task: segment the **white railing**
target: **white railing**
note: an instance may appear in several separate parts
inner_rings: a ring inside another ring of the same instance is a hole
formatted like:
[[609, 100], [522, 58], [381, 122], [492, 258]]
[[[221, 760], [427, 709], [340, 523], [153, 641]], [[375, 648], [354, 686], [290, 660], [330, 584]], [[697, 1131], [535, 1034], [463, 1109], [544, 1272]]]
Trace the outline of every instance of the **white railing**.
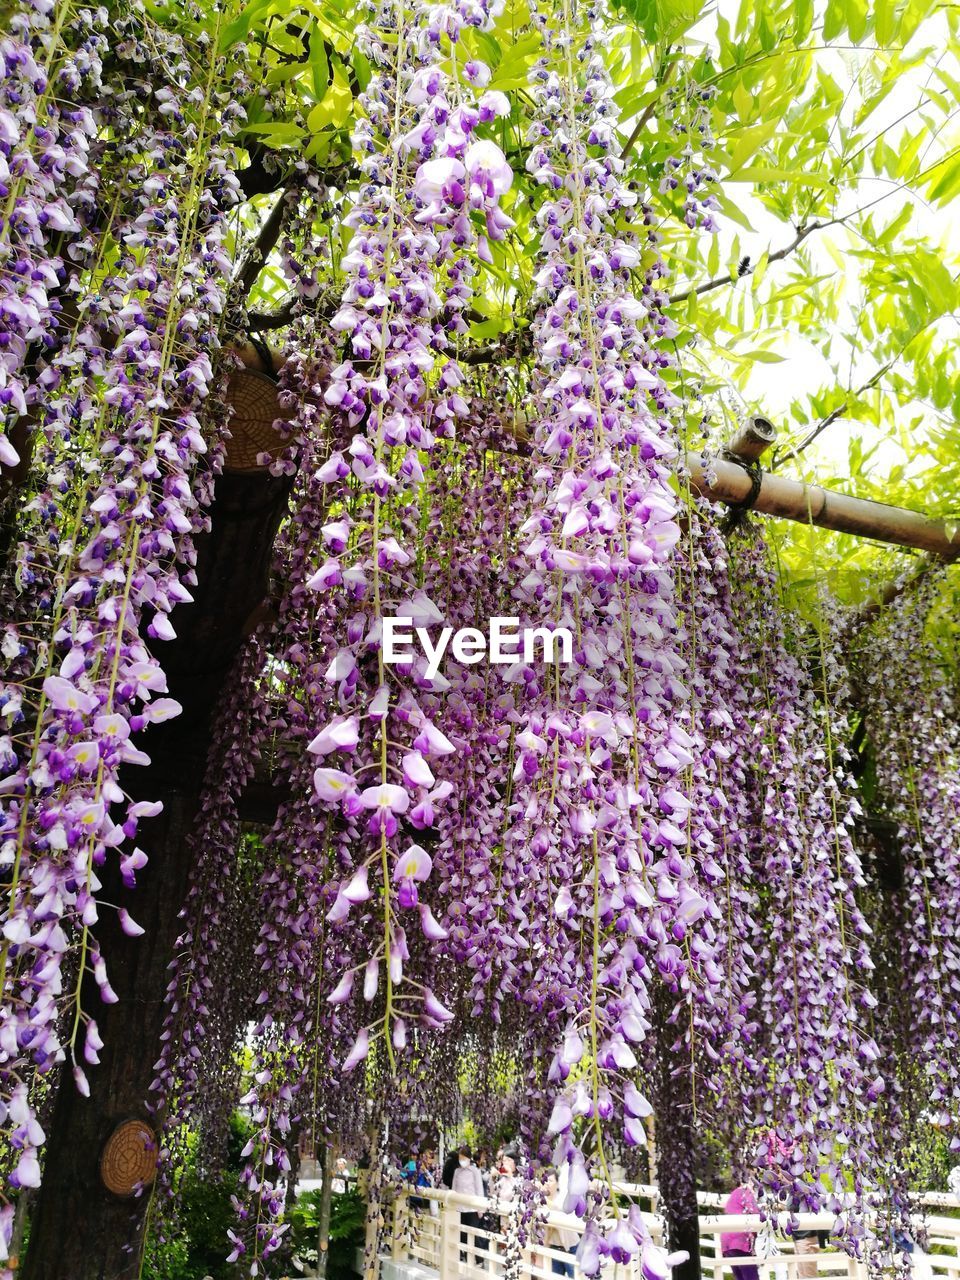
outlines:
[[[510, 1248], [509, 1206], [496, 1206], [488, 1200], [430, 1188], [418, 1188], [413, 1195], [417, 1199], [428, 1197], [433, 1207], [418, 1211], [410, 1206], [410, 1194], [397, 1195], [391, 1210], [389, 1249], [381, 1264], [381, 1280], [406, 1280], [415, 1276], [439, 1277], [443, 1280], [496, 1280], [503, 1276]], [[543, 1243], [531, 1242], [522, 1249], [520, 1280], [550, 1280], [557, 1275], [577, 1275], [573, 1253], [559, 1246], [555, 1233], [570, 1233], [578, 1242], [583, 1223], [575, 1217], [551, 1211], [542, 1216]], [[603, 1274], [611, 1280], [640, 1280], [637, 1267], [610, 1266]], [[491, 1222], [492, 1229], [478, 1225], [469, 1218], [482, 1215]], [[650, 1228], [659, 1232], [659, 1224], [651, 1218]], [[555, 1271], [553, 1263], [570, 1270]]]
[[[511, 1247], [509, 1207], [439, 1189], [418, 1188], [411, 1195], [426, 1207], [412, 1207], [410, 1192], [399, 1193], [388, 1211], [385, 1238], [381, 1242], [380, 1280], [501, 1280]], [[832, 1280], [836, 1277], [866, 1280], [867, 1267], [833, 1246], [797, 1254], [794, 1241], [786, 1232], [787, 1214], [779, 1222], [763, 1221], [757, 1216], [702, 1212], [699, 1220], [701, 1265], [705, 1280], [740, 1280], [732, 1268], [756, 1266], [760, 1280]], [[914, 1280], [960, 1280], [960, 1219], [928, 1211], [960, 1208], [959, 1198], [931, 1193], [920, 1198], [926, 1214], [914, 1226], [927, 1232], [927, 1251], [914, 1250], [913, 1259]], [[543, 1218], [542, 1243], [529, 1242], [521, 1252], [520, 1280], [549, 1280], [556, 1275], [581, 1276], [572, 1252], [559, 1246], [560, 1240], [580, 1235], [583, 1220], [550, 1210]], [[746, 1232], [756, 1237], [754, 1257], [723, 1258], [720, 1246], [721, 1233]], [[797, 1230], [829, 1232], [835, 1222], [832, 1214], [801, 1214], [796, 1217]], [[643, 1280], [638, 1261], [625, 1265], [607, 1264], [602, 1273], [604, 1280]], [[653, 1212], [643, 1216], [655, 1242], [662, 1239], [663, 1221]], [[702, 1211], [722, 1207], [724, 1197], [709, 1192], [698, 1195]], [[636, 1186], [628, 1190], [657, 1204], [655, 1188]], [[489, 1226], [477, 1225], [481, 1215]]]

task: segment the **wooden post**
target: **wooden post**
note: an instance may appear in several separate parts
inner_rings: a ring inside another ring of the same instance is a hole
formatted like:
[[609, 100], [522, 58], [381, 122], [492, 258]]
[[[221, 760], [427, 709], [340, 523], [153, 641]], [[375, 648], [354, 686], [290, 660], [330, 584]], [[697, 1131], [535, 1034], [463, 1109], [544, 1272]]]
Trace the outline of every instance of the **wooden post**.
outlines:
[[400, 1261], [403, 1256], [403, 1235], [405, 1212], [407, 1205], [407, 1197], [401, 1194], [397, 1194], [394, 1200], [392, 1212], [392, 1232], [390, 1252], [393, 1261]]
[[317, 1273], [317, 1277], [326, 1277], [328, 1268], [330, 1220], [331, 1216], [332, 1185], [338, 1154], [338, 1142], [333, 1138], [325, 1147], [319, 1211]]
[[364, 1280], [379, 1280], [380, 1268], [379, 1257], [385, 1220], [382, 1197], [384, 1182], [384, 1167], [387, 1137], [387, 1121], [380, 1119], [368, 1129], [370, 1160], [366, 1185], [367, 1207], [366, 1223]]
[[657, 1128], [655, 1115], [651, 1114], [646, 1120], [644, 1124], [647, 1137], [648, 1165], [648, 1177], [652, 1188], [651, 1201], [651, 1212], [655, 1214], [658, 1212], [659, 1199], [658, 1178], [658, 1161]]
[[439, 1264], [440, 1280], [459, 1280], [459, 1250], [460, 1216], [459, 1211], [445, 1200], [441, 1205], [439, 1252]]
[[377, 1280], [380, 1228], [377, 1219], [377, 1214], [369, 1204], [368, 1209], [365, 1236], [365, 1265], [364, 1274], [365, 1280]]

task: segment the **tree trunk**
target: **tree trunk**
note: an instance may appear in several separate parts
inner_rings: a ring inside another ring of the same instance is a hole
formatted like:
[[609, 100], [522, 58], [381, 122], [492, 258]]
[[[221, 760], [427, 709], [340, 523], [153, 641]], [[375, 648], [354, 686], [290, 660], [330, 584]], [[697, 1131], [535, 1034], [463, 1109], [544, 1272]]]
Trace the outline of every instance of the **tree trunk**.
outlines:
[[[95, 992], [84, 990], [86, 1008], [94, 1009], [105, 1045], [99, 1066], [89, 1070], [90, 1096], [87, 1100], [75, 1089], [70, 1072], [64, 1072], [57, 1095], [23, 1274], [26, 1280], [119, 1280], [138, 1275], [139, 1240], [148, 1194], [134, 1200], [121, 1199], [108, 1192], [100, 1180], [99, 1161], [103, 1145], [117, 1124], [132, 1117], [151, 1121], [144, 1105], [158, 1052], [168, 965], [178, 930], [177, 913], [185, 895], [187, 867], [183, 852], [197, 804], [196, 786], [187, 786], [179, 793], [167, 788], [144, 793], [163, 800], [164, 812], [154, 820], [149, 843], [150, 864], [138, 876], [137, 890], [118, 896], [146, 931], [141, 939], [128, 939], [117, 926], [115, 912], [104, 912], [98, 934], [118, 1004], [99, 1006]], [[105, 887], [105, 895], [115, 901], [116, 886]], [[184, 777], [195, 776], [199, 764]]]
[[148, 769], [130, 770], [122, 785], [134, 796], [164, 802], [163, 814], [143, 822], [138, 839], [150, 858], [133, 891], [125, 890], [115, 864], [102, 873], [104, 900], [126, 908], [147, 932], [140, 938], [128, 938], [120, 929], [116, 911], [104, 910], [96, 932], [118, 1003], [101, 1005], [94, 988], [85, 991], [85, 1007], [95, 1011], [102, 1038], [101, 1064], [89, 1070], [90, 1098], [81, 1097], [65, 1071], [56, 1098], [22, 1280], [136, 1280], [148, 1197], [122, 1200], [105, 1190], [98, 1167], [104, 1144], [118, 1123], [131, 1117], [151, 1121], [144, 1105], [159, 1053], [169, 963], [179, 928], [178, 913], [184, 901], [190, 868], [188, 837], [199, 803], [212, 715], [252, 617], [266, 597], [273, 540], [286, 504], [291, 482], [254, 471], [243, 475], [226, 472], [218, 480], [210, 534], [198, 540], [196, 603], [182, 606], [173, 615], [178, 638], [161, 648], [171, 693], [185, 708], [178, 719], [150, 728], [141, 742], [153, 761]]
[[17, 1200], [9, 1249], [10, 1267], [14, 1269], [22, 1249], [26, 1228], [32, 1209], [35, 1193], [31, 1187], [21, 1190]]
[[676, 997], [659, 984], [654, 996], [654, 1017], [656, 1029], [657, 1057], [656, 1071], [657, 1131], [661, 1138], [661, 1146], [657, 1153], [657, 1171], [660, 1210], [666, 1222], [668, 1245], [671, 1251], [686, 1251], [689, 1256], [687, 1261], [673, 1268], [673, 1280], [701, 1280], [698, 1210], [696, 1194], [696, 1155], [693, 1122], [693, 1103], [690, 1065], [685, 1053], [675, 1054], [671, 1047], [677, 1037], [676, 1027], [667, 1021]]

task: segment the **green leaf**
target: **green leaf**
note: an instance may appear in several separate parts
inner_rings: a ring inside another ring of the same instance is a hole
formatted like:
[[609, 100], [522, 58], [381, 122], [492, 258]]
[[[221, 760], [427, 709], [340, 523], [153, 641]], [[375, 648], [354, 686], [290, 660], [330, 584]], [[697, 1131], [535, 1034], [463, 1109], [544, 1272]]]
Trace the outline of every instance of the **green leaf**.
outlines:
[[541, 50], [541, 41], [538, 32], [528, 31], [522, 35], [506, 50], [497, 67], [490, 82], [490, 88], [505, 91], [510, 89], [527, 88], [528, 68]]
[[897, 179], [904, 179], [913, 168], [922, 147], [927, 140], [925, 132], [921, 130], [908, 142], [900, 147], [894, 174]]
[[942, 202], [947, 202], [960, 191], [960, 154], [945, 158], [942, 165], [937, 166], [935, 172], [938, 176], [928, 187], [928, 197], [931, 201]]
[[697, 0], [621, 0], [620, 7], [637, 25], [646, 39], [652, 44], [661, 45], [673, 41], [694, 24], [700, 15], [701, 6]]
[[334, 136], [331, 130], [322, 130], [314, 135], [304, 153], [306, 159], [327, 159], [332, 141]]
[[753, 113], [755, 104], [755, 99], [753, 95], [742, 82], [738, 81], [732, 90], [732, 98], [741, 121], [745, 122], [749, 120]]
[[721, 211], [726, 216], [749, 232], [753, 232], [754, 228], [738, 203], [731, 199], [721, 188], [714, 193]]
[[246, 39], [253, 25], [269, 10], [273, 0], [250, 0], [243, 7], [239, 15], [222, 29], [217, 48], [217, 53], [223, 53], [234, 45]]
[[712, 236], [710, 239], [710, 244], [707, 261], [707, 272], [710, 277], [714, 277], [719, 269], [720, 263], [720, 245], [718, 236]]
[[768, 254], [765, 250], [760, 256], [753, 271], [753, 288], [756, 290], [761, 283], [765, 275], [768, 265]]
[[294, 62], [280, 65], [271, 69], [264, 78], [264, 83], [272, 87], [282, 84], [288, 84], [308, 73], [308, 67], [304, 64]]
[[353, 95], [342, 68], [338, 65], [333, 68], [333, 80], [329, 86], [323, 100], [310, 111], [307, 118], [307, 125], [310, 132], [316, 134], [328, 128], [342, 128], [350, 118], [353, 101]]
[[834, 41], [847, 27], [847, 12], [845, 0], [828, 0], [826, 7], [823, 28], [823, 37], [826, 42]]
[[730, 167], [731, 171], [739, 170], [746, 162], [752, 156], [766, 143], [770, 140], [781, 126], [781, 121], [775, 117], [744, 130], [740, 134], [735, 143], [730, 156]]
[[773, 352], [757, 349], [739, 355], [738, 358], [749, 361], [766, 364], [779, 363], [785, 360], [787, 357]]
[[245, 133], [254, 133], [270, 144], [280, 146], [291, 145], [300, 141], [306, 136], [303, 129], [298, 125], [292, 122], [277, 121], [263, 123], [247, 124], [244, 128]]
[[499, 319], [492, 318], [484, 321], [474, 322], [470, 325], [471, 336], [481, 340], [488, 340], [493, 339], [508, 331], [509, 327], [504, 325]]
[[862, 41], [866, 33], [868, 23], [869, 11], [867, 0], [846, 0], [847, 27], [854, 44]]
[[797, 0], [794, 9], [794, 23], [795, 37], [798, 43], [805, 41], [811, 32], [814, 18], [814, 5], [813, 0]]
[[361, 49], [355, 48], [350, 56], [354, 72], [361, 91], [365, 91], [371, 79], [372, 69], [369, 61]]

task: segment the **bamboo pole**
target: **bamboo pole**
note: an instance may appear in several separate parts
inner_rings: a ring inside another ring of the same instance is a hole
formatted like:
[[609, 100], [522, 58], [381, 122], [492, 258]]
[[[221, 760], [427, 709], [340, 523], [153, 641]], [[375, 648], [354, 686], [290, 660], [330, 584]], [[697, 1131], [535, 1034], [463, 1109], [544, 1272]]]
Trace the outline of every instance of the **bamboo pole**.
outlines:
[[[857, 498], [765, 472], [761, 478], [758, 495], [752, 509], [761, 514], [788, 519], [889, 544], [914, 548], [948, 559], [960, 553], [960, 533], [948, 529], [946, 522], [929, 517], [917, 511]], [[721, 457], [705, 464], [700, 454], [687, 453], [686, 459], [687, 472], [692, 489], [703, 497], [735, 505], [748, 499], [754, 484], [750, 473], [736, 462]]]
[[[923, 560], [919, 569], [911, 576], [903, 576], [885, 586], [879, 598], [862, 608], [854, 621], [854, 632], [858, 631], [887, 606], [903, 594], [917, 588], [933, 570], [960, 558], [960, 538], [950, 535], [944, 525], [942, 531], [947, 540], [946, 548], [936, 550]], [[735, 462], [750, 464], [758, 463], [762, 455], [775, 441], [776, 429], [769, 419], [754, 417], [748, 420], [729, 441], [723, 452], [724, 457]], [[884, 504], [869, 504], [886, 512], [892, 510]], [[900, 509], [892, 508], [898, 516], [902, 514]], [[845, 495], [830, 495], [834, 498]]]

